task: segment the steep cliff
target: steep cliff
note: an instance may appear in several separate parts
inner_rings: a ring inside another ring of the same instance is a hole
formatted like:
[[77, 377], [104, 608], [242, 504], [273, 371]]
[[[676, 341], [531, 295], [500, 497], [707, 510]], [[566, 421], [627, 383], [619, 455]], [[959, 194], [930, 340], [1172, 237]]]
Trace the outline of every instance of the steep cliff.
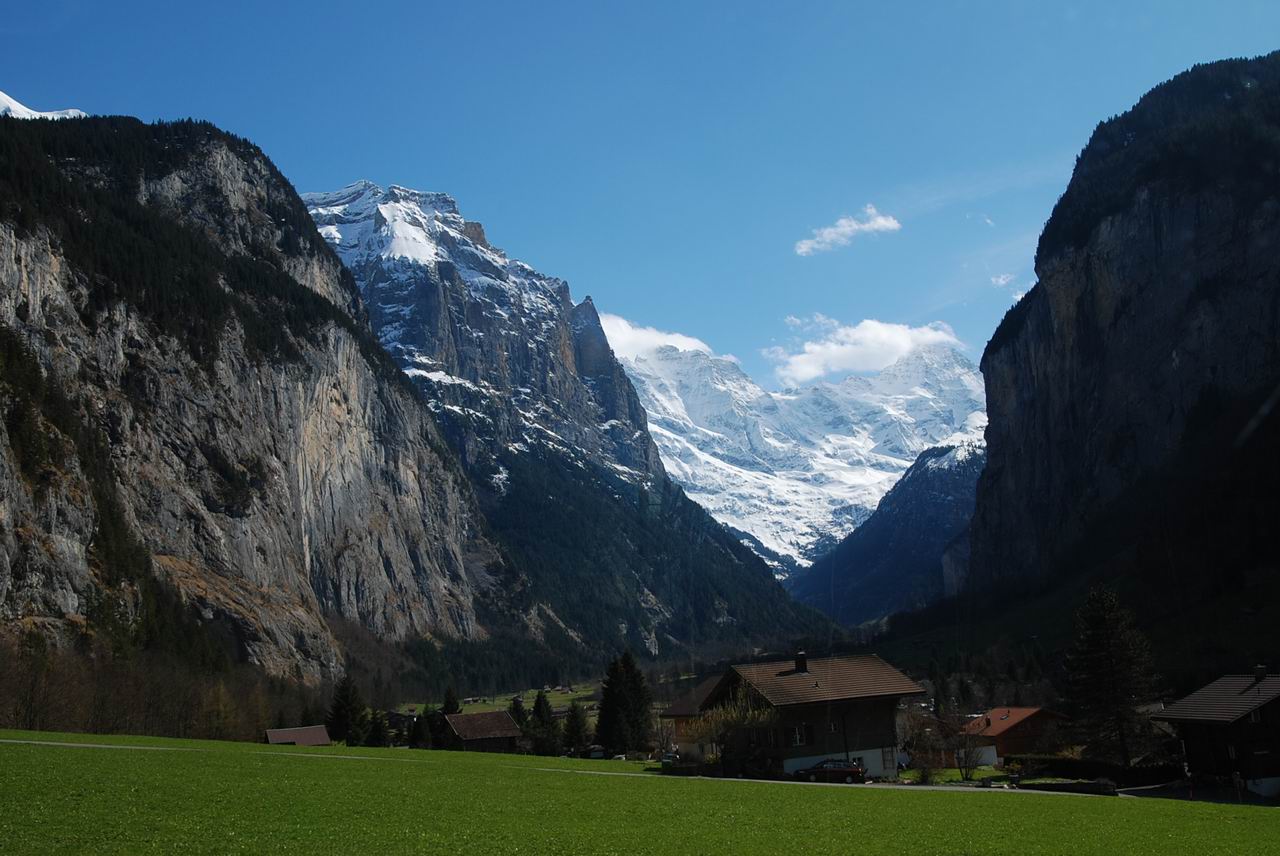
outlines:
[[[821, 624], [820, 616], [792, 603], [761, 562], [667, 480], [636, 395], [610, 348], [590, 299], [574, 306], [564, 283], [507, 258], [445, 197], [393, 188], [363, 210], [372, 186], [355, 187], [322, 238], [301, 199], [258, 148], [202, 122], [144, 125], [118, 118], [47, 122], [0, 118], [0, 631], [13, 637], [31, 627], [71, 644], [94, 638], [114, 647], [220, 646], [274, 674], [317, 680], [338, 673], [356, 650], [366, 667], [415, 670], [416, 681], [490, 683], [581, 668], [625, 645], [660, 655], [783, 638]], [[397, 248], [354, 263], [370, 301], [324, 238], [352, 226]]]
[[988, 345], [981, 364], [988, 391], [988, 462], [978, 486], [968, 577], [973, 590], [1041, 588], [1078, 573], [1107, 574], [1142, 598], [1144, 617], [1207, 646], [1214, 632], [1253, 634], [1235, 653], [1271, 645], [1258, 628], [1279, 626], [1272, 596], [1278, 562], [1273, 523], [1280, 513], [1275, 486], [1280, 452], [1277, 405], [1280, 389], [1280, 54], [1197, 67], [1152, 90], [1128, 113], [1098, 125], [1042, 235], [1036, 261], [1039, 283], [1009, 312]]
[[575, 306], [566, 282], [541, 273], [492, 245], [479, 223], [464, 219], [451, 196], [361, 181], [332, 192], [303, 195], [319, 229], [354, 275], [382, 344], [419, 387], [462, 457], [498, 541], [513, 559], [519, 576], [508, 581], [510, 596], [491, 620], [510, 625], [523, 621], [542, 642], [571, 652], [629, 647], [665, 656], [710, 644], [774, 639], [815, 626], [816, 615], [792, 603], [761, 561], [685, 496], [666, 476], [639, 397], [610, 346], [590, 297]]
[[980, 442], [926, 449], [882, 499], [869, 518], [808, 569], [789, 580], [789, 590], [798, 600], [819, 609], [839, 622], [850, 625], [876, 620], [900, 611], [919, 608], [939, 600], [946, 592], [942, 559], [946, 547], [966, 530], [973, 512], [975, 488], [985, 461], [985, 451]]
[[483, 535], [470, 488], [424, 407], [368, 332], [352, 280], [319, 236], [290, 186], [256, 147], [201, 123], [144, 124], [114, 117], [50, 123], [0, 119], [0, 318], [7, 344], [2, 398], [6, 415], [0, 453], [0, 623], [8, 633], [33, 625], [67, 638], [111, 626], [133, 637], [145, 636], [152, 580], [162, 580], [206, 623], [224, 627], [246, 657], [274, 673], [317, 678], [340, 669], [341, 654], [328, 620], [346, 618], [384, 639], [485, 637], [474, 603], [501, 562]]

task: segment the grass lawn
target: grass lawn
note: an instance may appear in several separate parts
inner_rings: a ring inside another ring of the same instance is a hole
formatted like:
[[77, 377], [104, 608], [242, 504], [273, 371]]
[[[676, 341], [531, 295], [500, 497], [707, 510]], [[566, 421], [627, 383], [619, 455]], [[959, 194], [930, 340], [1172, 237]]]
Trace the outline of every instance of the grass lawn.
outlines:
[[[963, 781], [963, 777], [959, 768], [940, 768], [933, 770], [933, 782], [937, 784], [958, 783]], [[972, 771], [972, 781], [976, 782], [985, 777], [1001, 775], [1003, 773], [990, 766], [979, 766]], [[908, 769], [900, 772], [900, 777], [903, 781], [910, 782], [918, 781], [920, 771], [915, 769]]]
[[918, 791], [867, 786], [834, 787], [591, 773], [640, 770], [635, 764], [409, 750], [319, 749], [157, 739], [0, 732], [0, 738], [152, 747], [145, 749], [84, 748], [0, 743], [0, 853], [365, 853], [570, 854], [621, 853], [774, 854], [791, 852], [881, 854], [1138, 854], [1275, 853], [1280, 845], [1280, 810], [1155, 800], [1044, 795], [999, 791]]
[[[598, 691], [600, 686], [599, 682], [575, 684], [573, 693], [551, 690], [547, 692], [548, 701], [554, 710], [566, 709], [573, 700], [578, 700], [584, 707], [590, 704], [594, 693]], [[489, 712], [508, 709], [511, 697], [517, 693], [509, 692], [493, 697], [492, 701], [477, 702], [463, 706], [463, 713]], [[531, 711], [538, 689], [527, 689], [518, 694], [523, 696], [525, 708]], [[402, 712], [407, 712], [411, 708], [418, 712], [422, 709], [424, 702], [407, 702], [400, 705], [397, 709]], [[424, 703], [431, 707], [440, 707], [441, 700]]]

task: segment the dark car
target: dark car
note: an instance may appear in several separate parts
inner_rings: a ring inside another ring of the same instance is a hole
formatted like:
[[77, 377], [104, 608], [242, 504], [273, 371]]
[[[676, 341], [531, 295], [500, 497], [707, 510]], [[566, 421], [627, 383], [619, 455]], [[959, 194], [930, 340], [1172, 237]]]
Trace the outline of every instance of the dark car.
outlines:
[[827, 759], [807, 768], [796, 771], [793, 775], [796, 780], [814, 782], [861, 783], [866, 781], [866, 773], [864, 768], [856, 762], [833, 759]]

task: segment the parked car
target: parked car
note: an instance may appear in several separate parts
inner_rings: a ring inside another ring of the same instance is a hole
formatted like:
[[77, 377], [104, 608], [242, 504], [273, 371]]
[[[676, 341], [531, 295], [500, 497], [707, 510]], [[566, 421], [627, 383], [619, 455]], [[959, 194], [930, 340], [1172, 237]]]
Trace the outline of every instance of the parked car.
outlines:
[[810, 767], [795, 771], [793, 777], [799, 781], [824, 782], [862, 783], [866, 781], [866, 772], [864, 768], [855, 762], [838, 759], [826, 759]]
[[662, 754], [660, 760], [662, 769], [669, 769], [673, 767], [679, 762], [680, 758], [678, 753], [669, 751]]

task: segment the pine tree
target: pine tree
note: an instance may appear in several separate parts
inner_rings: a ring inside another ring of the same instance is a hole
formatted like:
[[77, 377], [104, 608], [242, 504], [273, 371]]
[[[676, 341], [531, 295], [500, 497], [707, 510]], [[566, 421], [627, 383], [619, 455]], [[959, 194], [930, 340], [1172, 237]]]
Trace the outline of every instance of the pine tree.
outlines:
[[554, 715], [550, 704], [545, 692], [540, 689], [536, 695], [532, 711], [532, 722], [537, 725], [542, 726], [547, 726], [554, 723]]
[[588, 724], [585, 710], [578, 701], [574, 700], [570, 703], [564, 723], [563, 734], [563, 745], [571, 752], [577, 752], [586, 746], [588, 742]]
[[536, 695], [530, 719], [526, 730], [533, 739], [535, 753], [541, 755], [558, 755], [560, 750], [561, 736], [560, 725], [555, 719], [550, 703], [545, 693], [540, 690]]
[[451, 685], [446, 690], [445, 698], [441, 708], [441, 712], [446, 715], [458, 714], [463, 710], [455, 687]]
[[359, 745], [363, 737], [367, 722], [366, 706], [357, 686], [350, 674], [345, 674], [335, 688], [333, 697], [325, 723], [330, 737], [333, 741], [345, 741], [350, 745]]
[[385, 713], [381, 711], [375, 711], [368, 719], [368, 726], [363, 745], [370, 747], [385, 747], [390, 745], [390, 730]]
[[652, 735], [652, 696], [647, 679], [638, 667], [631, 652], [627, 651], [622, 655], [621, 664], [625, 690], [625, 706], [629, 737], [628, 750], [644, 750], [648, 748]]
[[511, 701], [508, 708], [508, 712], [519, 727], [524, 729], [529, 719], [528, 713], [523, 704], [523, 699], [519, 696], [514, 696]]
[[1136, 627], [1132, 613], [1122, 607], [1115, 592], [1105, 587], [1094, 587], [1076, 616], [1076, 637], [1068, 655], [1069, 699], [1075, 718], [1092, 750], [1116, 754], [1126, 767], [1130, 765], [1141, 734], [1139, 706], [1152, 700], [1155, 694], [1155, 680], [1148, 641]]
[[632, 744], [628, 711], [628, 683], [621, 657], [610, 661], [602, 687], [601, 700], [598, 713], [595, 739], [611, 754], [625, 753]]

